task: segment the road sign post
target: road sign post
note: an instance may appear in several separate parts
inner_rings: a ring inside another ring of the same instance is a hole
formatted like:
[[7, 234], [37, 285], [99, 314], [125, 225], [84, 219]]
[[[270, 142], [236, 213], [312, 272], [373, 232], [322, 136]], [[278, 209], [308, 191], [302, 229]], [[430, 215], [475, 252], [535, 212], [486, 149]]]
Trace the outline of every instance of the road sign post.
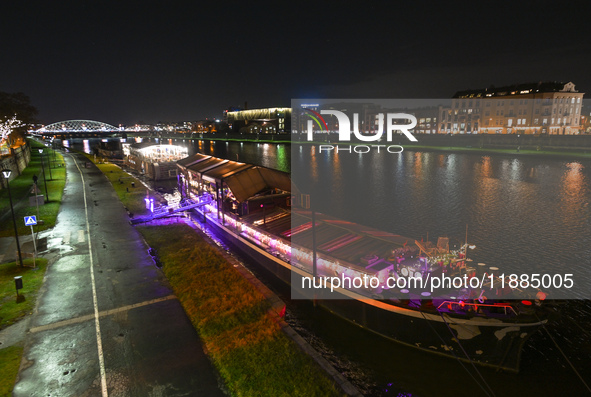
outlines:
[[32, 215], [34, 216], [25, 216], [24, 218], [25, 226], [28, 226], [27, 225], [31, 227], [31, 234], [33, 242], [34, 248], [34, 257], [33, 255], [34, 261], [34, 266], [36, 269], [36, 261], [37, 251], [35, 237], [33, 229], [33, 225], [37, 225], [37, 221], [36, 216]]
[[31, 234], [33, 242], [34, 248], [34, 257], [33, 255], [34, 263], [34, 268], [36, 268], [36, 262], [37, 250], [36, 246], [35, 235], [33, 229], [33, 225], [31, 225]]
[[[39, 217], [39, 209], [38, 190], [37, 183], [38, 179], [37, 175], [33, 175], [34, 187], [35, 200], [37, 212], [37, 217]], [[35, 241], [38, 235], [38, 225], [37, 228], [37, 233], [34, 239], [34, 241]]]

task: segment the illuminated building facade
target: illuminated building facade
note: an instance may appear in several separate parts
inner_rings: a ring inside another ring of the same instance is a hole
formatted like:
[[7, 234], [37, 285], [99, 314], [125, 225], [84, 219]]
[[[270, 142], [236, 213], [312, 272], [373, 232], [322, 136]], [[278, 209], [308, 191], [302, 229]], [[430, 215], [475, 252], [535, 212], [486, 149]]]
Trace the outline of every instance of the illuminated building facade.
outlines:
[[148, 142], [146, 143], [133, 144], [128, 147], [127, 144], [123, 150], [126, 165], [140, 173], [145, 175], [154, 180], [171, 179], [177, 177], [177, 168], [176, 161], [188, 157], [188, 148], [174, 145], [161, 145]]
[[438, 132], [452, 134], [553, 134], [566, 135], [579, 134], [581, 127], [581, 112], [584, 93], [578, 92], [573, 83], [546, 82], [515, 85], [497, 88], [493, 87], [482, 90], [459, 91], [453, 96], [451, 108], [441, 108], [439, 112]]
[[267, 108], [263, 109], [254, 109], [235, 111], [229, 111], [225, 113], [228, 125], [232, 132], [251, 134], [277, 134], [290, 133], [291, 127], [291, 108]]

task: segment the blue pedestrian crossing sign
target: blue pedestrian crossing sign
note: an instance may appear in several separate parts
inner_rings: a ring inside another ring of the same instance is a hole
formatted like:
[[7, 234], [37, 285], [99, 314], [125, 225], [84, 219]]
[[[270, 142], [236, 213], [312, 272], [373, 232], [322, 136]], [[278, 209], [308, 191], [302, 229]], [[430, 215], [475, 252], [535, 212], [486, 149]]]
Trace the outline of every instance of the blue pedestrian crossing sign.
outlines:
[[25, 216], [24, 218], [25, 226], [32, 226], [37, 224], [36, 216]]

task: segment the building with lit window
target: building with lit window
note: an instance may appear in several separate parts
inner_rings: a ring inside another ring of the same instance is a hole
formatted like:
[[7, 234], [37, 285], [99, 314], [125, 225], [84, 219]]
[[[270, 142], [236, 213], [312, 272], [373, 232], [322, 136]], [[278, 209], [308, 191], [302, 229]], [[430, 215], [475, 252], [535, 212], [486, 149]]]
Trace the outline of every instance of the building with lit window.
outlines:
[[154, 180], [171, 179], [177, 177], [177, 161], [184, 158], [188, 157], [188, 149], [182, 146], [157, 144], [148, 142], [143, 143], [127, 144], [122, 145], [123, 147], [124, 160], [126, 165], [140, 173]]
[[267, 108], [263, 109], [254, 109], [234, 111], [228, 111], [224, 114], [231, 131], [236, 133], [257, 134], [277, 134], [290, 133], [291, 127], [291, 108]]
[[549, 134], [570, 135], [580, 133], [581, 111], [584, 93], [578, 92], [572, 82], [565, 83], [551, 82], [522, 84], [496, 88], [491, 86], [489, 89], [460, 91], [453, 96], [451, 108], [441, 108], [439, 113], [438, 132], [452, 134]]

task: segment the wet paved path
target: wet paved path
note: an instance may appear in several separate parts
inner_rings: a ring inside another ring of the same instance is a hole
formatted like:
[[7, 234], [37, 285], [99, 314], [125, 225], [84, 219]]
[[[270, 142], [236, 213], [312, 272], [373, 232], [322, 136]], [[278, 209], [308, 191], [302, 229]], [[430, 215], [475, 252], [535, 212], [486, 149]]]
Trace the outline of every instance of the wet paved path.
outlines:
[[218, 378], [203, 350], [200, 340], [162, 273], [154, 264], [141, 237], [128, 222], [128, 217], [109, 182], [94, 165], [85, 168], [86, 159], [79, 155], [66, 155], [67, 181], [57, 225], [48, 237], [50, 249], [57, 253], [57, 260], [48, 268], [37, 310], [31, 318], [25, 344], [24, 361], [13, 396], [208, 396], [223, 395], [218, 386]]

